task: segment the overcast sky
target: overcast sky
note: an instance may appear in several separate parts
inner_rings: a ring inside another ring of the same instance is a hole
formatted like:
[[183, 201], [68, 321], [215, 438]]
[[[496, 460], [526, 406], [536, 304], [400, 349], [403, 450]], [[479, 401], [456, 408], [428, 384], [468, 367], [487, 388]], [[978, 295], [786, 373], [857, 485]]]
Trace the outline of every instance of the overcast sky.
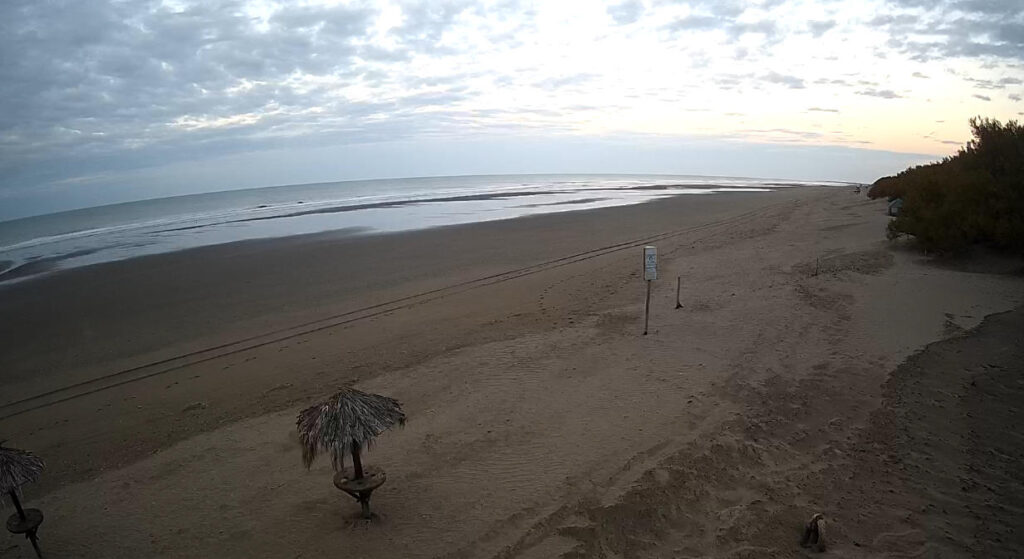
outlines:
[[459, 2], [79, 1], [3, 0], [0, 13], [0, 219], [109, 202], [230, 188], [362, 178], [485, 173], [588, 172], [690, 173], [866, 181], [954, 152], [970, 135], [966, 120], [974, 114], [1016, 120], [1024, 109], [1024, 3], [1019, 0], [919, 0], [830, 2], [628, 1]]

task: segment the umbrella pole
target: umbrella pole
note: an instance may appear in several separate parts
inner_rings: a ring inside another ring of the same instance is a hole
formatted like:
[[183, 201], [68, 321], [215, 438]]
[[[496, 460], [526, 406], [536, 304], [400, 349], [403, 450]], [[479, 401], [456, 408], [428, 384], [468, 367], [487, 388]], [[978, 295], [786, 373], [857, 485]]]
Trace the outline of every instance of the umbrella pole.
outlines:
[[22, 506], [14, 490], [10, 490], [9, 493], [11, 499], [16, 509], [19, 516], [22, 521], [26, 520], [26, 516]]
[[364, 477], [364, 473], [361, 461], [360, 452], [360, 445], [353, 439], [351, 443], [351, 452], [353, 460], [354, 472], [355, 479], [361, 479]]
[[[9, 493], [11, 500], [14, 505], [21, 520], [25, 521], [27, 518], [23, 508], [14, 490], [10, 490]], [[36, 529], [33, 528], [25, 534], [30, 541], [37, 556], [37, 557], [42, 558], [42, 554], [38, 544], [36, 533]]]
[[36, 554], [38, 558], [42, 559], [43, 556], [40, 549], [38, 545], [38, 539], [36, 535], [36, 530], [33, 530], [27, 534], [28, 539], [29, 539]]
[[[353, 439], [350, 447], [353, 460], [354, 473], [355, 479], [359, 480], [364, 478], [364, 473], [360, 455], [360, 446], [357, 441]], [[361, 506], [363, 519], [371, 519], [370, 506], [369, 508], [370, 491], [359, 492], [357, 499]]]

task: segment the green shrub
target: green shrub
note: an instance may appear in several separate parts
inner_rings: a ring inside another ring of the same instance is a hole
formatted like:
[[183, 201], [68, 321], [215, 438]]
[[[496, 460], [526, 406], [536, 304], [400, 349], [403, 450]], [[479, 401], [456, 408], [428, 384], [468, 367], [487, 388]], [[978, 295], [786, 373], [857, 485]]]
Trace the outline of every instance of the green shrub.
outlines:
[[1004, 125], [996, 120], [972, 118], [970, 122], [973, 139], [954, 156], [935, 163], [913, 167], [891, 177], [885, 177], [876, 181], [868, 193], [870, 197], [903, 198], [904, 203], [899, 216], [889, 223], [888, 232], [890, 238], [903, 234], [913, 235], [926, 250], [941, 252], [959, 251], [977, 243], [982, 243], [1002, 249], [1024, 254], [1024, 127], [1012, 120]]

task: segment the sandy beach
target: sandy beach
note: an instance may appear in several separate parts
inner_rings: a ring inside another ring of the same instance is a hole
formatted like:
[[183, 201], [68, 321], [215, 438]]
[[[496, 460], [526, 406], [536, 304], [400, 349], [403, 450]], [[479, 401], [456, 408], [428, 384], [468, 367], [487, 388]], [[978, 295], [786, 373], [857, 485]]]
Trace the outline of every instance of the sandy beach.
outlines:
[[[681, 196], [643, 204], [367, 237], [325, 234], [223, 245], [91, 266], [0, 287], [0, 438], [44, 457], [48, 467], [40, 484], [25, 488], [26, 502], [47, 514], [39, 538], [49, 557], [324, 557], [799, 557], [814, 555], [798, 546], [802, 525], [816, 511], [826, 515], [830, 557], [1017, 557], [1024, 554], [1024, 492], [1020, 368], [1024, 358], [1024, 280], [1019, 263], [991, 260], [934, 263], [905, 244], [885, 241], [885, 201], [869, 201], [849, 189], [806, 187], [759, 193]], [[347, 384], [400, 399], [410, 419], [404, 428], [385, 434], [364, 460], [388, 472], [388, 483], [372, 498], [378, 521], [361, 523], [355, 503], [334, 488], [326, 459], [305, 471], [294, 427], [297, 411]], [[660, 279], [654, 283], [650, 335], [641, 336], [644, 291], [639, 246], [658, 246]], [[0, 535], [2, 557], [32, 557], [27, 541]], [[676, 278], [681, 276], [683, 309], [675, 309]]]

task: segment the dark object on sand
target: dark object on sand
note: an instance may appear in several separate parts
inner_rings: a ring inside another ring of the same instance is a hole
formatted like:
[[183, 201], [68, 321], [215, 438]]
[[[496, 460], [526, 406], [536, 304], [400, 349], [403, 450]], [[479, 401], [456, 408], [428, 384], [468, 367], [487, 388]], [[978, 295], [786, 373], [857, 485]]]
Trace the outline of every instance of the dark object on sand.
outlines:
[[810, 521], [806, 525], [801, 543], [801, 547], [810, 547], [819, 552], [825, 551], [825, 538], [824, 529], [825, 521], [822, 514], [816, 513], [811, 517]]
[[0, 494], [5, 494], [11, 501], [16, 509], [16, 513], [11, 515], [6, 522], [7, 530], [15, 534], [24, 534], [30, 541], [38, 557], [42, 557], [37, 538], [37, 531], [43, 520], [43, 513], [37, 509], [23, 509], [19, 498], [20, 488], [24, 484], [37, 481], [44, 467], [43, 461], [29, 452], [3, 446], [4, 441], [0, 441]]
[[888, 203], [887, 210], [887, 215], [894, 217], [898, 217], [902, 209], [904, 202], [902, 198], [895, 198]]
[[[303, 460], [307, 470], [320, 452], [330, 453], [333, 468], [337, 472], [333, 481], [337, 487], [357, 500], [362, 505], [363, 518], [370, 518], [369, 502], [372, 492], [387, 480], [384, 472], [376, 468], [364, 469], [361, 459], [361, 451], [371, 445], [375, 437], [397, 424], [404, 425], [406, 418], [399, 402], [393, 398], [367, 393], [351, 388], [343, 388], [324, 402], [305, 409], [298, 415], [297, 426], [303, 450]], [[349, 471], [343, 466], [346, 453], [352, 456], [353, 468]]]

